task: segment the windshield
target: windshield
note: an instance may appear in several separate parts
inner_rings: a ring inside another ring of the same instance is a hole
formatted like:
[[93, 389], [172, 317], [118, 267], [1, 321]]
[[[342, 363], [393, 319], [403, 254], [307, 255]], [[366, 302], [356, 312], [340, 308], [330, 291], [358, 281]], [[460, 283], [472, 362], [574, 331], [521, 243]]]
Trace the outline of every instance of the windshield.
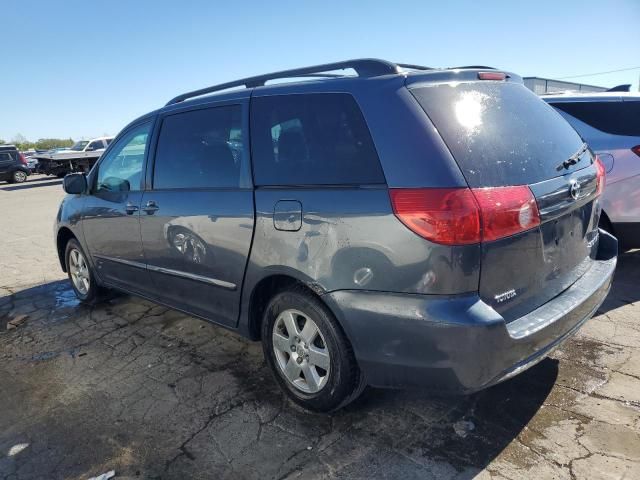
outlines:
[[77, 141], [71, 148], [71, 150], [76, 151], [82, 151], [89, 142], [90, 141]]

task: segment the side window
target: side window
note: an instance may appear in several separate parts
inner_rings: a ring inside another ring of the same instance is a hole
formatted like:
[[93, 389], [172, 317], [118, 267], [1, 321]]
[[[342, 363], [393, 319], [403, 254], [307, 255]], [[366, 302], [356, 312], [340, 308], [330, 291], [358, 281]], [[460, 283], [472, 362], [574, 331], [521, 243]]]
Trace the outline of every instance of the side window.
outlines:
[[253, 99], [251, 119], [252, 149], [255, 183], [259, 185], [322, 185], [383, 184], [385, 180], [374, 145], [360, 109], [351, 95], [340, 93], [319, 93], [266, 96]]
[[145, 153], [151, 128], [150, 122], [137, 126], [128, 131], [99, 163], [96, 184], [97, 191], [136, 191], [140, 189], [140, 185]]
[[635, 136], [640, 136], [640, 101], [628, 101], [626, 102], [617, 101], [613, 102], [560, 102], [551, 104], [556, 108], [563, 111], [587, 124], [592, 127], [607, 133], [618, 135]]
[[106, 140], [105, 138], [106, 145], [109, 146], [113, 139], [111, 138], [107, 138]]
[[241, 105], [230, 105], [196, 110], [170, 115], [163, 120], [155, 156], [153, 183], [154, 189], [206, 188], [239, 188], [243, 147], [241, 127]]
[[101, 140], [97, 140], [90, 143], [87, 148], [87, 151], [93, 151], [104, 148], [104, 146]]

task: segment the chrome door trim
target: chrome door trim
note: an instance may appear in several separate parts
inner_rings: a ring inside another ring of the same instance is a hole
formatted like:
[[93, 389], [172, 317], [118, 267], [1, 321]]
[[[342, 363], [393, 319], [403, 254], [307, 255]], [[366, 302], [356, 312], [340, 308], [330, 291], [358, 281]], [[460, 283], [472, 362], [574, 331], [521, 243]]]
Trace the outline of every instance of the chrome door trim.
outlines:
[[214, 285], [229, 290], [236, 290], [237, 285], [233, 283], [217, 279], [171, 269], [149, 265], [142, 263], [118, 258], [99, 255], [93, 255], [95, 258], [122, 264], [133, 267], [145, 269], [156, 272], [197, 281]]
[[122, 259], [115, 257], [106, 256], [102, 255], [94, 254], [92, 256], [97, 259], [109, 261], [122, 264], [133, 267], [137, 268], [146, 269], [147, 267], [146, 263], [137, 262], [129, 260]]
[[147, 269], [151, 271], [157, 272], [201, 282], [210, 284], [224, 288], [230, 290], [236, 290], [237, 287], [236, 284], [217, 279], [194, 274], [161, 267], [151, 265], [147, 265]]

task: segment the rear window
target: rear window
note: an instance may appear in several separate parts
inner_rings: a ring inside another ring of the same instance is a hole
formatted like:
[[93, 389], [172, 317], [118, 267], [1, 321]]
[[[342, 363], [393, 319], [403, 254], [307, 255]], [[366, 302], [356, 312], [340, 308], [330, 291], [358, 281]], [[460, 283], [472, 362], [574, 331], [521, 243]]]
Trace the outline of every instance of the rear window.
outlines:
[[255, 185], [340, 185], [385, 183], [384, 176], [369, 132], [361, 112], [354, 99], [348, 94], [332, 93], [300, 94], [259, 97], [252, 100], [251, 129]]
[[531, 184], [571, 172], [587, 166], [584, 160], [566, 169], [559, 167], [563, 161], [578, 152], [582, 145], [582, 140], [572, 127], [552, 108], [520, 83], [484, 82], [442, 84], [415, 88], [411, 91], [430, 118], [446, 143], [471, 187], [476, 187]]
[[550, 103], [556, 108], [563, 111], [594, 128], [610, 134], [630, 136], [640, 136], [640, 101], [623, 102], [617, 101], [615, 102], [566, 102]]

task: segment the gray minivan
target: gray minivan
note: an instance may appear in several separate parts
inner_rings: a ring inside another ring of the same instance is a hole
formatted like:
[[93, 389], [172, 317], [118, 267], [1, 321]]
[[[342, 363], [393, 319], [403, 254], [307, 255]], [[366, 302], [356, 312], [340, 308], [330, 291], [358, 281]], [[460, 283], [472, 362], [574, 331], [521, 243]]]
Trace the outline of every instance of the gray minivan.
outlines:
[[240, 80], [180, 95], [161, 108], [134, 121], [118, 135], [89, 174], [71, 174], [63, 180], [67, 195], [60, 207], [54, 232], [61, 265], [81, 301], [94, 301], [105, 287], [130, 292], [223, 326], [263, 343], [265, 356], [283, 390], [296, 402], [312, 410], [331, 411], [355, 399], [366, 385], [386, 387], [424, 387], [442, 392], [467, 393], [495, 385], [541, 360], [592, 316], [608, 293], [616, 263], [617, 240], [598, 228], [605, 170], [587, 146], [557, 112], [524, 87], [519, 76], [486, 67], [438, 69], [367, 59], [297, 69]]

